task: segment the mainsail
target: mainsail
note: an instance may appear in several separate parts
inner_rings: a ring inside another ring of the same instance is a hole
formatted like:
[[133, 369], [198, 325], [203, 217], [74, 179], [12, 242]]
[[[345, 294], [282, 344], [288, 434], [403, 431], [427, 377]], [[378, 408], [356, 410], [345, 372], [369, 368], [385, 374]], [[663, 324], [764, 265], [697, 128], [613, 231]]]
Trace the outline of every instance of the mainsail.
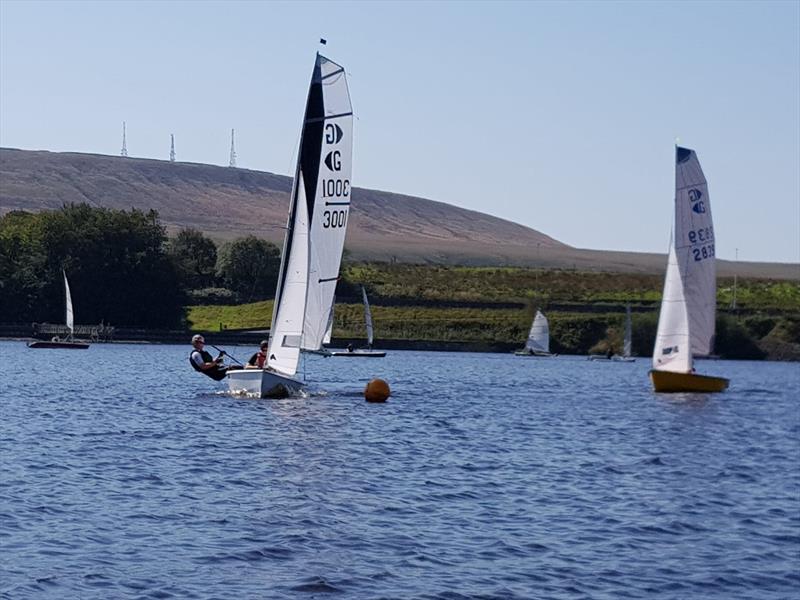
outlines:
[[526, 344], [526, 350], [533, 351], [544, 352], [549, 353], [549, 325], [546, 318], [538, 309], [532, 324]]
[[309, 277], [302, 345], [303, 349], [318, 350], [322, 347], [331, 313], [344, 245], [351, 195], [353, 117], [351, 103], [344, 68], [321, 55], [317, 55], [306, 111], [299, 166], [304, 175], [310, 228]]
[[707, 184], [695, 152], [689, 149], [676, 147], [675, 217], [653, 359], [653, 368], [660, 370], [688, 373], [692, 371], [692, 357], [712, 353], [715, 326], [716, 285], [715, 264], [715, 240]]
[[272, 320], [270, 350], [267, 366], [285, 375], [296, 374], [300, 350], [321, 348], [332, 310], [334, 293], [340, 265], [349, 210], [352, 154], [352, 112], [344, 68], [317, 53], [308, 94], [292, 193], [286, 234]]
[[74, 332], [74, 316], [73, 307], [70, 290], [68, 282], [65, 271], [62, 271], [64, 280], [65, 291], [66, 301], [66, 325], [70, 332], [70, 338]]
[[367, 337], [368, 347], [371, 348], [373, 344], [373, 325], [370, 307], [364, 286], [361, 286], [363, 300]]

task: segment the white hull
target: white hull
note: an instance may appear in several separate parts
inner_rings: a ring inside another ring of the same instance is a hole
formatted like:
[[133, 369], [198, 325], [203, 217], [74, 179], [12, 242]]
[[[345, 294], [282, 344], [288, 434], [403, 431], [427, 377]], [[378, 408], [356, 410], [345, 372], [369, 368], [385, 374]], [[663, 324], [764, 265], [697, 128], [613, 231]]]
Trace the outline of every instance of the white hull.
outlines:
[[267, 369], [244, 369], [229, 371], [227, 375], [229, 391], [234, 394], [242, 394], [264, 398], [281, 398], [296, 394], [305, 387], [303, 383]]
[[331, 356], [338, 357], [368, 357], [375, 358], [386, 357], [386, 351], [366, 350], [359, 350], [357, 349], [352, 351], [335, 351], [330, 353]]
[[619, 362], [635, 362], [635, 358], [631, 357], [627, 357], [619, 355], [614, 355], [610, 357], [603, 355], [589, 355], [587, 360], [594, 361]]
[[537, 357], [554, 357], [558, 355], [547, 352], [545, 352], [534, 350], [530, 350], [525, 349], [514, 352], [515, 356]]

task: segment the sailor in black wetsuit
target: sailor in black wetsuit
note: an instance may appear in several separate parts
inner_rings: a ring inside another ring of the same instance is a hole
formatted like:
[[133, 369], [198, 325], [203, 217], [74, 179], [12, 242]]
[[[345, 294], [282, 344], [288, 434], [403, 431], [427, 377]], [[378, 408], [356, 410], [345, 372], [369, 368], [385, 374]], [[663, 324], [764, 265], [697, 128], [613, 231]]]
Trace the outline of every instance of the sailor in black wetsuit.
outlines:
[[209, 353], [204, 350], [204, 339], [202, 335], [197, 334], [192, 337], [192, 343], [194, 350], [190, 353], [189, 361], [192, 367], [197, 371], [217, 381], [222, 380], [227, 374], [229, 367], [221, 364], [223, 359], [224, 352], [221, 352], [219, 356], [215, 359]]

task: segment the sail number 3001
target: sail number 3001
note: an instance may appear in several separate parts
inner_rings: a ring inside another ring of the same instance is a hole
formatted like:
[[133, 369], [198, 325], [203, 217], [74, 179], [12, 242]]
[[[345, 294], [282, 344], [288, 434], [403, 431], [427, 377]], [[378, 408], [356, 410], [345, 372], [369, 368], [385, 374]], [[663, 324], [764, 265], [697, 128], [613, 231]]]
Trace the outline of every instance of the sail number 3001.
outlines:
[[323, 212], [323, 222], [322, 224], [323, 228], [340, 228], [345, 226], [347, 221], [347, 210], [335, 210], [331, 211], [327, 210]]
[[323, 198], [332, 197], [348, 197], [350, 192], [350, 184], [349, 180], [333, 179], [321, 179], [322, 196]]

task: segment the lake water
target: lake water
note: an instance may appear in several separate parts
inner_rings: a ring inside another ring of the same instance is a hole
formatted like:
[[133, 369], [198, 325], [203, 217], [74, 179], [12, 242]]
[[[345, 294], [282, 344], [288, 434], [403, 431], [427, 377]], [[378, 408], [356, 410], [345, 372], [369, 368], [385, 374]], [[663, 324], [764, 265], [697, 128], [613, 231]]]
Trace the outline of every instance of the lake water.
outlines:
[[[591, 362], [579, 357], [527, 358], [495, 354], [392, 352], [384, 359], [307, 358], [305, 368], [313, 393], [307, 398], [264, 400], [228, 397], [223, 386], [189, 369], [188, 346], [96, 344], [86, 351], [30, 350], [21, 342], [0, 342], [6, 376], [0, 391], [0, 590], [1, 598], [432, 598], [653, 598], [786, 599], [800, 593], [800, 365], [757, 362], [702, 362], [697, 370], [732, 378], [731, 390], [719, 395], [655, 395], [647, 379], [648, 359], [631, 364]], [[388, 379], [395, 395], [385, 404], [366, 404], [361, 391], [374, 375]], [[242, 360], [255, 349], [229, 349]]]

